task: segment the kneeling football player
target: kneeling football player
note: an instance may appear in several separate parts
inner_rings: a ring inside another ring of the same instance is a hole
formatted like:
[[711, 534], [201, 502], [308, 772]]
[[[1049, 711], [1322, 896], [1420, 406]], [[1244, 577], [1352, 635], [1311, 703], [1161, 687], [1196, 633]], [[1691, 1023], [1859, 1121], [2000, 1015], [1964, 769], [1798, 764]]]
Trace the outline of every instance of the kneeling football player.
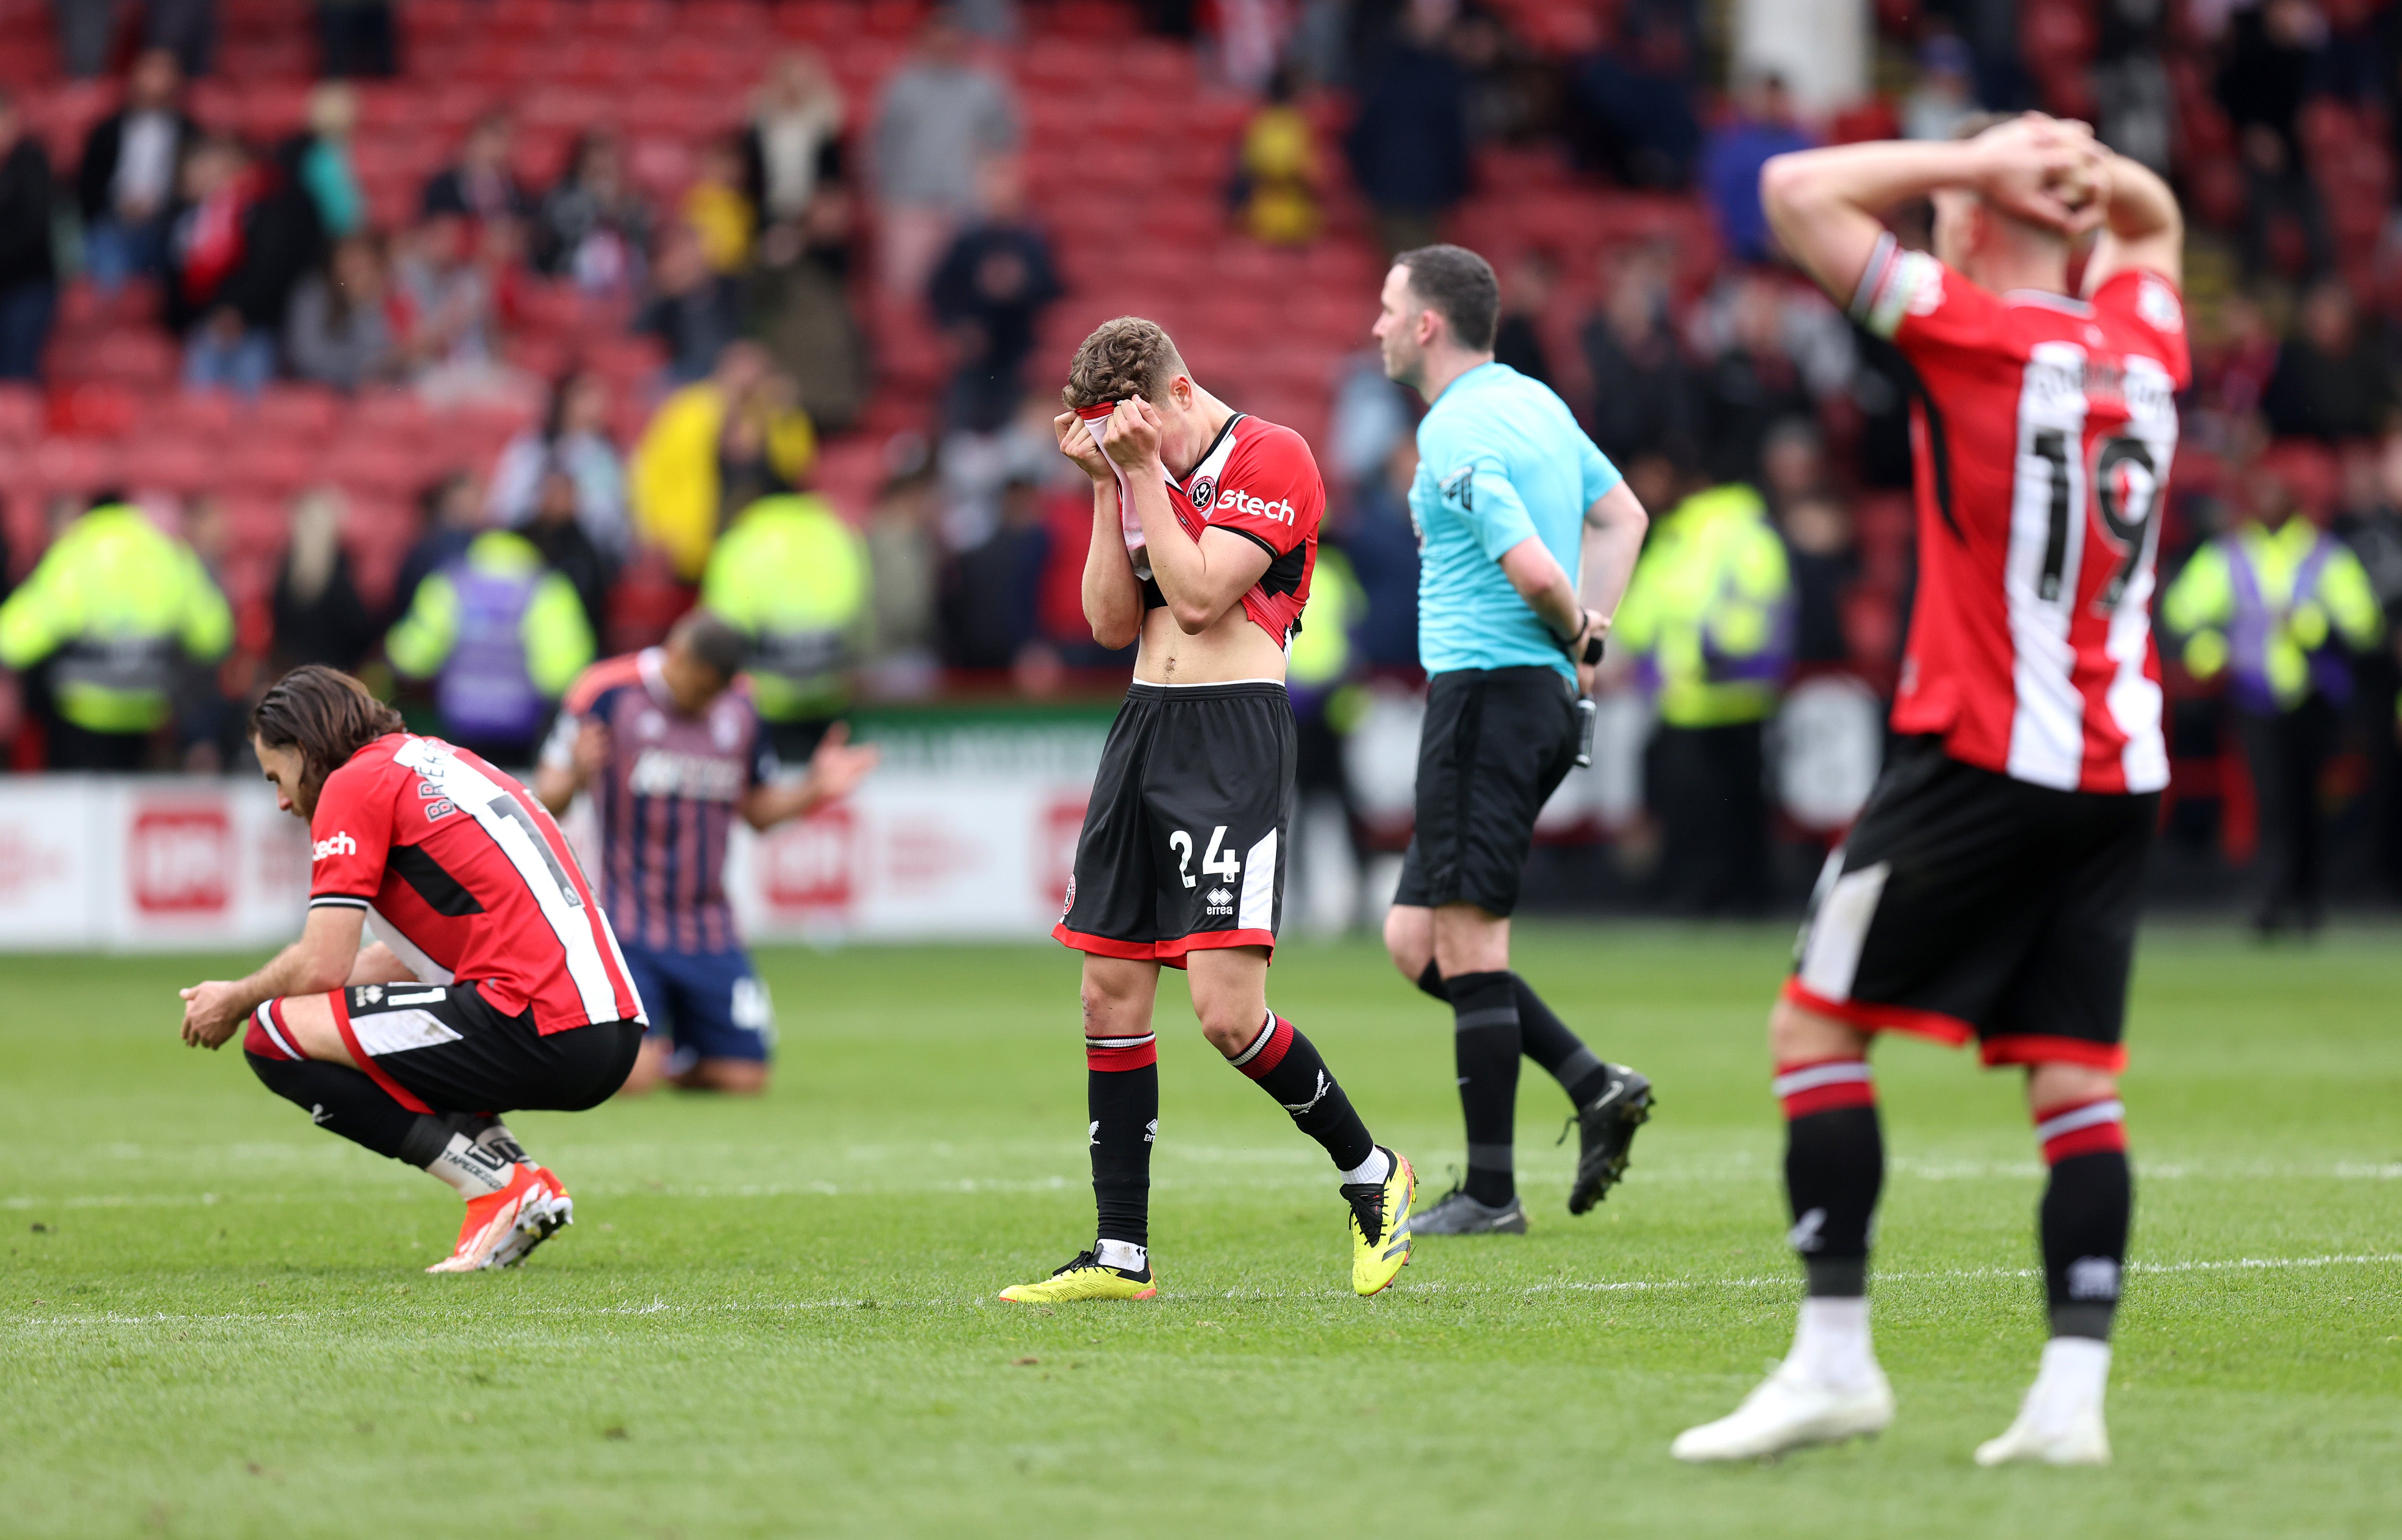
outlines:
[[[516, 1109], [584, 1110], [608, 1098], [628, 1078], [644, 1034], [643, 1011], [608, 924], [552, 818], [523, 786], [471, 753], [406, 731], [399, 716], [348, 675], [312, 665], [291, 672], [261, 696], [250, 722], [254, 748], [283, 809], [309, 822], [313, 842], [310, 910], [302, 937], [248, 978], [185, 989], [184, 1040], [214, 1050], [246, 1022], [245, 1057], [262, 1081], [331, 1131], [380, 1153], [422, 1168], [460, 1191], [467, 1211], [454, 1253], [428, 1272], [464, 1272], [516, 1264], [573, 1216], [565, 1185], [528, 1156], [498, 1116]], [[380, 941], [361, 948], [363, 924], [372, 915]]]
[[1093, 479], [1095, 531], [1084, 574], [1083, 602], [1096, 639], [1111, 648], [1140, 640], [1132, 685], [1104, 748], [1056, 939], [1084, 954], [1082, 988], [1097, 1240], [1047, 1280], [1009, 1287], [1001, 1298], [1024, 1302], [1154, 1297], [1147, 1229], [1150, 1150], [1157, 1131], [1158, 1086], [1151, 1019], [1162, 964], [1186, 969], [1203, 1035], [1329, 1152], [1350, 1209], [1354, 1290], [1364, 1297], [1388, 1286], [1409, 1258], [1414, 1175], [1408, 1160], [1376, 1143], [1309, 1039], [1265, 1005], [1265, 982], [1282, 901], [1285, 839], [1294, 796], [1296, 727], [1284, 685], [1287, 645], [1306, 600], [1325, 494], [1311, 454], [1297, 433], [1232, 410], [1194, 384], [1168, 335], [1149, 321], [1124, 317], [1102, 325], [1078, 350], [1057, 426], [1062, 449]]

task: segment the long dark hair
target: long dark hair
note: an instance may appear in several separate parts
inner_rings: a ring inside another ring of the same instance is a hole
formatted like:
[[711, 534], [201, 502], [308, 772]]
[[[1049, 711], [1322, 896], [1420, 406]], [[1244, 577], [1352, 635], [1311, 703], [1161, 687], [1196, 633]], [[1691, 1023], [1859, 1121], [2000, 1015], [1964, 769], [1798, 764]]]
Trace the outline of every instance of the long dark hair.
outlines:
[[267, 690], [251, 712], [250, 732], [265, 748], [298, 748], [303, 757], [302, 786], [312, 791], [321, 789], [326, 777], [375, 738], [405, 729], [399, 711], [374, 697], [357, 678], [322, 665], [307, 665], [292, 670]]

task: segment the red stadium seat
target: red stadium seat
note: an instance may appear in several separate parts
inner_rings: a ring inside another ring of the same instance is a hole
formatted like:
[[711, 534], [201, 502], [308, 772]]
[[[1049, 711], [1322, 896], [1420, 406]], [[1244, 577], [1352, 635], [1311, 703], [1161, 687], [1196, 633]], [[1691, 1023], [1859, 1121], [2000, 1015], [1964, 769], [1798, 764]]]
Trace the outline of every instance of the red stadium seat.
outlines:
[[0, 445], [29, 446], [40, 436], [46, 414], [42, 394], [36, 387], [15, 383], [0, 383]]
[[251, 409], [251, 430], [260, 436], [296, 442], [320, 441], [334, 426], [345, 410], [344, 399], [324, 387], [302, 384], [278, 384], [269, 386]]

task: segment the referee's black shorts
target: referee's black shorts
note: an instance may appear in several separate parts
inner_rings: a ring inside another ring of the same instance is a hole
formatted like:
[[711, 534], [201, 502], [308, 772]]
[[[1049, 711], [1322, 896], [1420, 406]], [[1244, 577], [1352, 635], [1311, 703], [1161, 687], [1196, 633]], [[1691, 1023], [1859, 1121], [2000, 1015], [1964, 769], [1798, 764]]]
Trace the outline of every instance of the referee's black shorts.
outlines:
[[1504, 917], [1514, 912], [1538, 814], [1575, 763], [1579, 734], [1573, 684], [1559, 670], [1545, 665], [1484, 670], [1452, 670], [1431, 676], [1422, 733], [1415, 790], [1415, 822], [1393, 903], [1427, 908], [1465, 901]]
[[1788, 1001], [1866, 1030], [1901, 1030], [1956, 1046], [1976, 1038], [1987, 1065], [2059, 1062], [2121, 1070], [2124, 1013], [2146, 860], [2158, 816], [2160, 795], [2080, 792], [2036, 786], [1953, 759], [1929, 736], [1898, 741], [1859, 820], [1825, 866], [1784, 992]]

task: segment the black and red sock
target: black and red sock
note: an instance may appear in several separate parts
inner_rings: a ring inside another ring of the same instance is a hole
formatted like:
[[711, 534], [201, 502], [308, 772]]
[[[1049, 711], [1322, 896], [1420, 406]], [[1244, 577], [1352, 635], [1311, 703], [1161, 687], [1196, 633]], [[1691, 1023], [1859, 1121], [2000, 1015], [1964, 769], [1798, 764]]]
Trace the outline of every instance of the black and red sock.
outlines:
[[1374, 1139], [1311, 1041], [1290, 1023], [1270, 1011], [1250, 1043], [1228, 1060], [1277, 1101], [1303, 1132], [1322, 1145], [1338, 1169], [1348, 1173], [1367, 1163], [1376, 1150]]
[[1097, 1219], [1097, 1239], [1147, 1247], [1149, 1165], [1157, 1129], [1159, 1100], [1155, 1036], [1147, 1032], [1137, 1036], [1086, 1037], [1090, 1157]]
[[2051, 1335], [2108, 1341], [2120, 1291], [2132, 1212], [2132, 1172], [2126, 1150], [2122, 1104], [2116, 1094], [2050, 1107], [2035, 1114], [2037, 1136], [2050, 1176], [2039, 1209], [2039, 1227]]
[[1872, 1079], [1865, 1057], [1843, 1057], [1780, 1064], [1773, 1084], [1788, 1121], [1787, 1183], [1793, 1225], [1788, 1241], [1803, 1260], [1809, 1296], [1857, 1299], [1866, 1295], [1871, 1230], [1884, 1174], [1882, 1137]]

